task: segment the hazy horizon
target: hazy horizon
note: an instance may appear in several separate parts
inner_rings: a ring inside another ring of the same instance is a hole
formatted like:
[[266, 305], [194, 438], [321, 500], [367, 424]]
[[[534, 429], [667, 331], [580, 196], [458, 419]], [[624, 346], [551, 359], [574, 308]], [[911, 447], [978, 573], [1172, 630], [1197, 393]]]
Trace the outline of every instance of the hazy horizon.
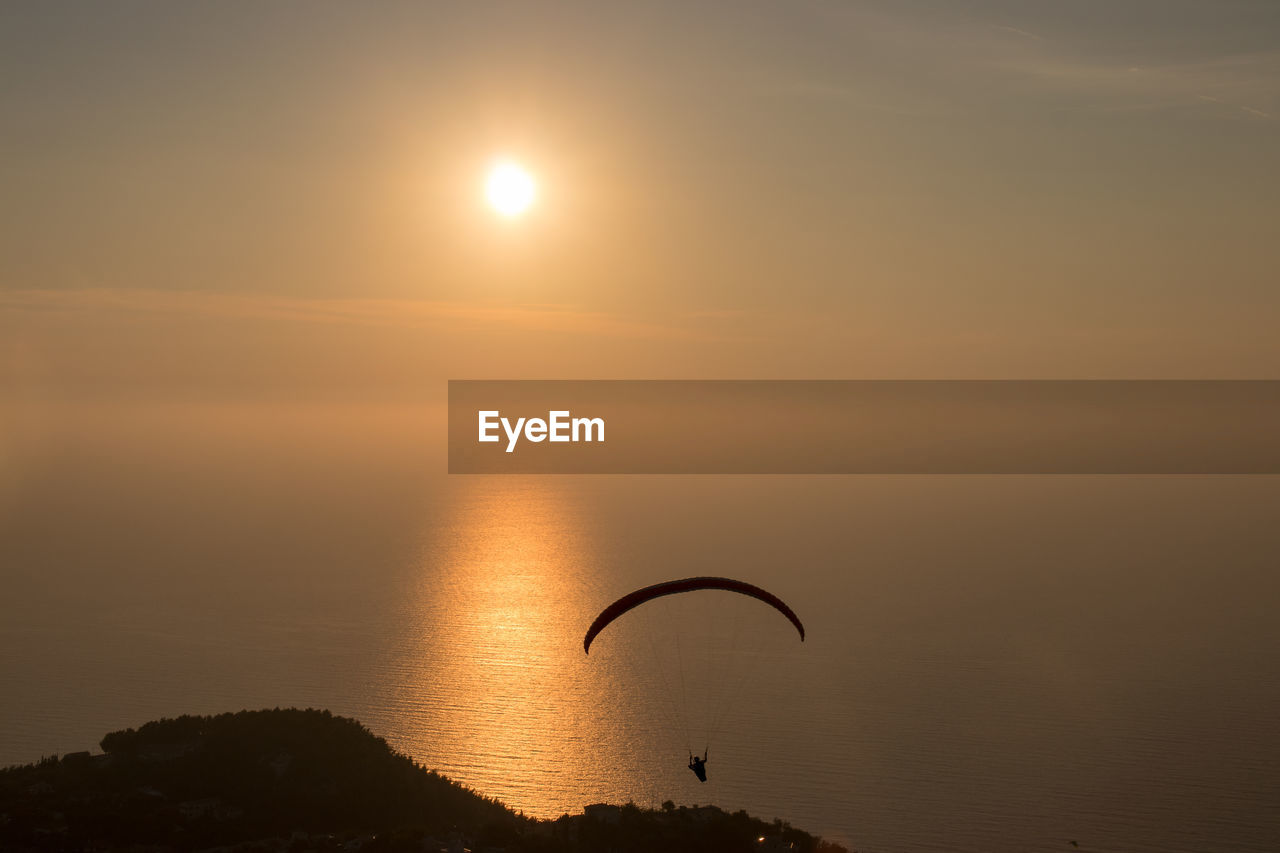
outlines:
[[[67, 410], [21, 440], [21, 474], [0, 497], [0, 558], [11, 593], [0, 607], [1, 765], [95, 746], [105, 732], [160, 717], [260, 707], [315, 706], [355, 717], [424, 764], [527, 813], [551, 818], [598, 800], [716, 804], [794, 823], [858, 850], [1055, 850], [1072, 837], [1089, 849], [1122, 850], [1267, 850], [1274, 835], [1280, 746], [1270, 712], [1280, 698], [1274, 597], [1276, 477], [795, 477], [447, 477], [429, 410], [307, 406], [269, 416], [256, 404], [216, 419], [197, 407], [133, 405], [94, 420]], [[732, 623], [761, 635], [734, 655], [735, 704], [711, 739], [711, 782], [702, 787], [685, 768], [685, 726], [701, 712], [673, 684], [680, 667], [630, 620], [583, 655], [582, 634], [600, 607], [636, 586], [693, 574], [727, 574], [766, 586], [796, 608], [808, 630], [804, 644], [767, 614], [709, 597], [656, 618], [656, 637], [677, 629], [686, 644]]]

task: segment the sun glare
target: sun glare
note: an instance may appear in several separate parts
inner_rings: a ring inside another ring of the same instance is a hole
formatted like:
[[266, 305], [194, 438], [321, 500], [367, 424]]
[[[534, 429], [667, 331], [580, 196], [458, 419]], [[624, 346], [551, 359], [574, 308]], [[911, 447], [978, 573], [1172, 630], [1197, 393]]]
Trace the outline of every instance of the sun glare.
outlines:
[[518, 164], [511, 161], [503, 161], [494, 165], [488, 175], [486, 183], [486, 196], [493, 209], [504, 217], [513, 218], [525, 213], [532, 205], [536, 197], [537, 191], [535, 180], [529, 172]]

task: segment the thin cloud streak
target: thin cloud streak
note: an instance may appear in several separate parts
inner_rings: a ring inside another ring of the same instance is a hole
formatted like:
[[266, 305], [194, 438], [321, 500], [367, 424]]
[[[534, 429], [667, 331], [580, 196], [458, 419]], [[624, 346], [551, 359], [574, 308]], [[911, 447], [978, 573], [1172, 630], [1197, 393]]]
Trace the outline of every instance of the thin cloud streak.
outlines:
[[999, 31], [1011, 33], [1026, 38], [1039, 41], [1044, 39], [1044, 37], [1035, 33], [1014, 26], [1006, 25], [995, 25], [994, 29]]
[[1096, 45], [1003, 21], [979, 22], [938, 15], [926, 16], [889, 8], [816, 8], [814, 24], [833, 34], [847, 49], [843, 66], [804, 70], [769, 69], [747, 78], [757, 94], [846, 102], [849, 106], [911, 114], [941, 114], [1013, 97], [1021, 104], [1044, 104], [1046, 95], [1073, 98], [1079, 108], [1099, 112], [1189, 110], [1220, 118], [1273, 120], [1280, 111], [1280, 50], [1207, 54], [1191, 60], [1173, 60], [1148, 46], [1142, 50], [1112, 46], [1110, 56], [1099, 54]]
[[1188, 107], [1200, 102], [1229, 107], [1241, 114], [1257, 118], [1274, 119], [1272, 104], [1280, 98], [1280, 51], [1236, 56], [1225, 56], [1191, 62], [1159, 64], [1129, 64], [1107, 63], [1067, 57], [1040, 55], [1006, 55], [993, 60], [991, 66], [1005, 73], [1033, 80], [1042, 87], [1051, 87], [1078, 95], [1127, 100], [1134, 108], [1170, 107]]
[[218, 292], [111, 289], [80, 290], [30, 290], [0, 291], [0, 315], [22, 312], [102, 313], [251, 320], [276, 320], [302, 324], [340, 325], [426, 329], [441, 326], [565, 333], [613, 338], [665, 340], [707, 338], [704, 314], [675, 317], [666, 322], [625, 318], [619, 315], [559, 305], [533, 304], [516, 305], [395, 299], [312, 299]]

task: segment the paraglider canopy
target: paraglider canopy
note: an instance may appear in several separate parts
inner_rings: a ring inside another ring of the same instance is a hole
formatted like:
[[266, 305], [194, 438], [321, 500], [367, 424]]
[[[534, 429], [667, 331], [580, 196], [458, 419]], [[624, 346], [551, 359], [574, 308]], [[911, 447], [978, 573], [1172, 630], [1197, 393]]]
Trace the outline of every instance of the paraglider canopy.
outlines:
[[745, 582], [723, 577], [692, 577], [652, 585], [627, 594], [605, 608], [589, 627], [584, 639], [584, 651], [589, 654], [592, 641], [609, 624], [625, 613], [651, 600], [664, 596], [700, 590], [723, 590], [737, 593], [758, 599], [777, 610], [793, 624], [803, 641], [805, 637], [805, 630], [799, 618], [789, 606], [778, 597], [759, 587]]

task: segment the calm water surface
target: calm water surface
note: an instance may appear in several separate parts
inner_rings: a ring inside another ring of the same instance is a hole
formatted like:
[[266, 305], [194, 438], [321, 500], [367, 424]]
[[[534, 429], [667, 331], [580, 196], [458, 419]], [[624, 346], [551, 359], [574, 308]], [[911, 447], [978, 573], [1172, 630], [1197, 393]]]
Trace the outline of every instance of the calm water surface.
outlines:
[[[278, 706], [317, 706], [355, 717], [421, 762], [527, 813], [551, 817], [596, 801], [708, 803], [783, 819], [863, 851], [1066, 850], [1071, 838], [1096, 851], [1280, 850], [1280, 634], [1278, 478], [672, 478], [447, 478], [437, 417], [395, 409], [138, 406], [31, 407], [10, 415], [0, 436], [0, 764], [95, 746], [102, 733], [162, 716]], [[611, 599], [641, 584], [697, 573], [728, 574], [766, 586], [791, 602], [810, 630], [805, 644], [761, 604], [704, 593], [611, 628], [586, 657], [580, 643], [587, 623]], [[710, 783], [701, 786], [684, 767], [687, 751], [711, 743]]]

